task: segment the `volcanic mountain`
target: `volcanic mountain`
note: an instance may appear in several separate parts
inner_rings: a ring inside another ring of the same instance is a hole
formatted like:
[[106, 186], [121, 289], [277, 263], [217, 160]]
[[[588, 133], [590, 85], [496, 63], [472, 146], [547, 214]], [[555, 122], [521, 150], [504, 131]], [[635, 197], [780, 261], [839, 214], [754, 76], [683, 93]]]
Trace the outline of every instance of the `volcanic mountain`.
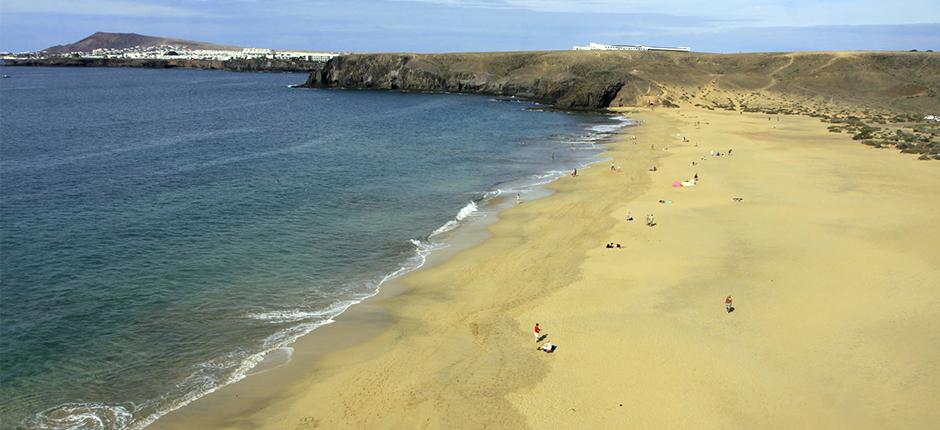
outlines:
[[76, 52], [90, 52], [96, 49], [120, 49], [138, 46], [143, 47], [170, 45], [195, 49], [240, 50], [240, 47], [214, 44], [203, 42], [155, 36], [150, 36], [133, 33], [117, 33], [97, 32], [72, 44], [58, 45], [45, 49], [45, 53], [54, 54]]

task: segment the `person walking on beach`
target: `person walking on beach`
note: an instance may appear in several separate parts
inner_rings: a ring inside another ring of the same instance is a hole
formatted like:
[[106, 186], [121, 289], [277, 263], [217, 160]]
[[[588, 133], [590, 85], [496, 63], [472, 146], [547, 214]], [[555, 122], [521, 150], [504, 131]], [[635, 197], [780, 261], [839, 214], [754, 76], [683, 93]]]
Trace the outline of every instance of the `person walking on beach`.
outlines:
[[536, 323], [534, 327], [534, 336], [537, 343], [540, 339], [540, 337], [541, 329], [539, 323]]
[[725, 300], [725, 306], [727, 313], [731, 313], [734, 309], [733, 304], [733, 297], [730, 295], [728, 295]]
[[516, 205], [522, 204], [521, 203], [521, 197], [519, 193], [517, 193], [515, 197], [515, 201]]

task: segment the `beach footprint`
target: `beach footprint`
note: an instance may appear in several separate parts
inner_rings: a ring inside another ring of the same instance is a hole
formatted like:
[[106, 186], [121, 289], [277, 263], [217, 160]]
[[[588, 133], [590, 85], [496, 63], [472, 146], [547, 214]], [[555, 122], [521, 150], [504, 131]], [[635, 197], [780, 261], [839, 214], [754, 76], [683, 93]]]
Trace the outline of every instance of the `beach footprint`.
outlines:
[[319, 428], [319, 424], [320, 424], [319, 420], [313, 417], [306, 417], [301, 419], [299, 424], [295, 428], [295, 430], [303, 430]]

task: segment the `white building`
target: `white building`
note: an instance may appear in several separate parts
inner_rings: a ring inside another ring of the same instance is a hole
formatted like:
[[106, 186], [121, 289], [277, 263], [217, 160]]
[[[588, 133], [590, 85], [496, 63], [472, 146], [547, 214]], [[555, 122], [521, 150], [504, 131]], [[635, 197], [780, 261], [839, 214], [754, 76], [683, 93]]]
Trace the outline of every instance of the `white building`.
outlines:
[[194, 49], [182, 46], [161, 45], [142, 47], [138, 46], [119, 49], [96, 49], [89, 53], [84, 52], [68, 53], [63, 56], [75, 56], [85, 58], [110, 58], [143, 59], [176, 60], [182, 59], [199, 60], [212, 60], [219, 61], [265, 59], [294, 60], [316, 62], [325, 62], [340, 54], [336, 53], [304, 51], [277, 51], [267, 48], [245, 48], [240, 50]]
[[660, 47], [641, 45], [624, 45], [602, 44], [592, 42], [585, 46], [574, 46], [573, 50], [591, 50], [614, 51], [664, 51], [687, 52], [692, 50], [688, 47]]
[[251, 58], [261, 56], [270, 55], [274, 55], [274, 50], [267, 48], [243, 48], [242, 51], [243, 56], [247, 58]]
[[295, 51], [275, 51], [273, 55], [275, 59], [299, 60], [306, 61], [326, 62], [336, 56], [338, 54], [319, 52]]

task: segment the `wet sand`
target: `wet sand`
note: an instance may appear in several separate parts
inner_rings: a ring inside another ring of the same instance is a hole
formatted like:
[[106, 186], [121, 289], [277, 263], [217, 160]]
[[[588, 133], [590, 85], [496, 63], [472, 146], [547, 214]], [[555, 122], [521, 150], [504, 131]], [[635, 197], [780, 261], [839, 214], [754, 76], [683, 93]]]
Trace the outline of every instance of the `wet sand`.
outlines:
[[[156, 422], [152, 428], [514, 428], [929, 428], [940, 419], [934, 400], [940, 392], [940, 224], [940, 167], [912, 156], [863, 146], [843, 135], [828, 133], [823, 123], [809, 117], [790, 117], [768, 122], [767, 116], [682, 108], [628, 114], [644, 123], [627, 131], [609, 148], [618, 172], [601, 163], [551, 184], [558, 194], [503, 211], [483, 243], [450, 256], [447, 261], [403, 277], [399, 290], [371, 300], [299, 342], [292, 362], [222, 390]], [[559, 347], [553, 355], [538, 352], [531, 331], [536, 321]], [[697, 172], [701, 181], [694, 187], [673, 188], [672, 182], [690, 179]], [[734, 295], [735, 312], [726, 313], [723, 298]], [[731, 149], [733, 156], [711, 157], [708, 151]], [[331, 334], [341, 345], [321, 350]], [[656, 227], [643, 225], [647, 213], [655, 214]], [[621, 243], [625, 249], [605, 249], [607, 242]], [[636, 221], [623, 219], [629, 209]]]

